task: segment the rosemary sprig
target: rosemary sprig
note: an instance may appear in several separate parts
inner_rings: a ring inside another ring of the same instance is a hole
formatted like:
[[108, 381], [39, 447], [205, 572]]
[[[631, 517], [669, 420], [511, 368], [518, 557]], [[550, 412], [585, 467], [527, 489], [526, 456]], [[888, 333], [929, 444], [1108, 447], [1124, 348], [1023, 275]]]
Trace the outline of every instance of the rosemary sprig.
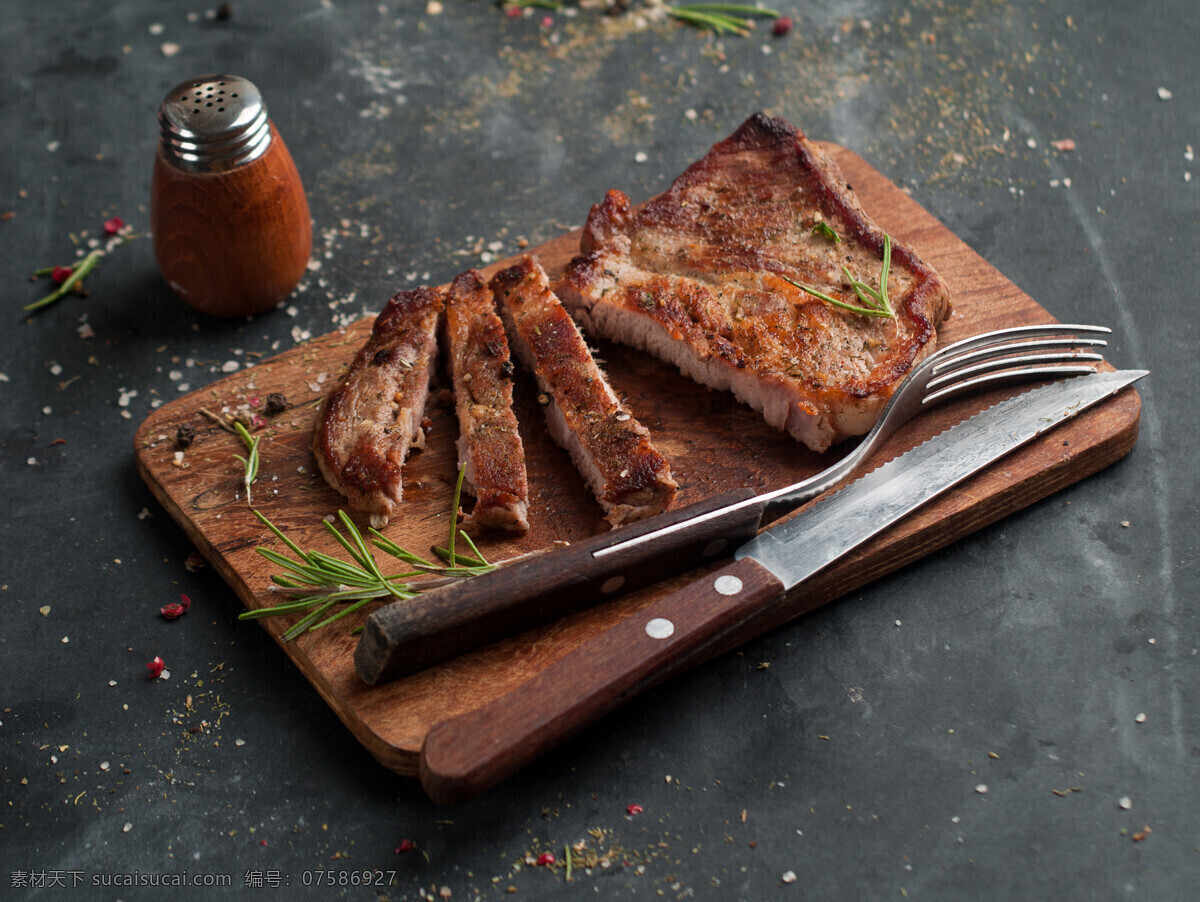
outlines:
[[[74, 289], [95, 267], [103, 254], [102, 249], [96, 248], [89, 252], [66, 279], [54, 291], [37, 301], [22, 307], [23, 311], [28, 312], [38, 310], [57, 301]], [[50, 275], [53, 271], [54, 267], [36, 270], [34, 276]]]
[[504, 3], [505, 8], [519, 9], [530, 8], [538, 8], [554, 10], [561, 10], [565, 4], [559, 0], [509, 0]]
[[[281, 615], [298, 614], [306, 615], [282, 633], [283, 641], [290, 641], [304, 633], [315, 630], [355, 612], [374, 600], [411, 598], [420, 593], [458, 579], [476, 576], [494, 570], [498, 565], [490, 564], [467, 534], [457, 529], [457, 511], [463, 475], [460, 467], [450, 540], [451, 548], [436, 548], [437, 554], [448, 562], [448, 566], [439, 565], [403, 548], [374, 528], [369, 528], [371, 545], [408, 565], [409, 569], [389, 576], [383, 573], [362, 533], [344, 511], [337, 512], [344, 534], [333, 522], [322, 522], [350, 558], [346, 561], [318, 551], [304, 551], [264, 515], [252, 507], [252, 512], [290, 551], [294, 558], [261, 546], [255, 550], [267, 560], [283, 569], [284, 573], [272, 575], [272, 592], [284, 596], [284, 600], [272, 606], [241, 613], [238, 619], [249, 620]], [[452, 552], [456, 537], [466, 542], [474, 556]], [[411, 580], [437, 573], [440, 578]], [[333, 613], [337, 605], [345, 606]]]
[[251, 486], [257, 477], [259, 466], [259, 443], [262, 435], [252, 436], [243, 424], [236, 419], [233, 425], [237, 433], [247, 448], [247, 457], [236, 454], [232, 455], [242, 463], [245, 472], [243, 480], [247, 496], [247, 503], [252, 506], [251, 493]]
[[894, 314], [887, 291], [887, 280], [890, 268], [891, 246], [890, 238], [885, 232], [883, 244], [883, 261], [879, 281], [879, 290], [851, 276], [847, 267], [843, 266], [843, 273], [863, 306], [857, 306], [841, 301], [821, 292], [801, 284], [785, 276], [780, 276], [791, 285], [833, 306], [864, 316], [894, 318]]
[[780, 13], [762, 7], [742, 4], [699, 3], [668, 7], [668, 15], [681, 21], [719, 34], [734, 33], [744, 37], [748, 35], [751, 24], [749, 17], [758, 16], [780, 18]]

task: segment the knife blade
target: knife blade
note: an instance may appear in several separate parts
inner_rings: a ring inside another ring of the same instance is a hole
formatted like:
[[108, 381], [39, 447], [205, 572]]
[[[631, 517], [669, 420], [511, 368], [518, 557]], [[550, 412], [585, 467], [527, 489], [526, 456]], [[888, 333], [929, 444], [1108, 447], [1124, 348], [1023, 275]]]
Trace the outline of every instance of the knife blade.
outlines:
[[589, 639], [523, 685], [477, 709], [436, 724], [426, 736], [419, 760], [422, 786], [435, 802], [463, 802], [494, 786], [570, 736], [650, 686], [698, 662], [730, 635], [749, 636], [752, 625], [776, 619], [790, 589], [929, 501], [1018, 448], [1148, 374], [1143, 370], [1126, 370], [1077, 377], [1035, 389], [990, 407], [878, 468], [792, 518], [759, 534], [736, 550], [733, 563], [661, 599]]

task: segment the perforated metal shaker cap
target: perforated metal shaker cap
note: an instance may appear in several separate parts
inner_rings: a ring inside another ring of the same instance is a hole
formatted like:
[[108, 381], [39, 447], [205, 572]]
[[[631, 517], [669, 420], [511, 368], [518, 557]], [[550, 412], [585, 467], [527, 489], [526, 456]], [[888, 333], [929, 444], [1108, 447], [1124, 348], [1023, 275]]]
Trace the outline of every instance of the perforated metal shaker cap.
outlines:
[[223, 172], [245, 165], [262, 156], [270, 145], [271, 133], [266, 107], [257, 88], [245, 78], [226, 74], [211, 74], [188, 79], [170, 91], [160, 106], [158, 115], [162, 148], [170, 160], [180, 168], [197, 172]]

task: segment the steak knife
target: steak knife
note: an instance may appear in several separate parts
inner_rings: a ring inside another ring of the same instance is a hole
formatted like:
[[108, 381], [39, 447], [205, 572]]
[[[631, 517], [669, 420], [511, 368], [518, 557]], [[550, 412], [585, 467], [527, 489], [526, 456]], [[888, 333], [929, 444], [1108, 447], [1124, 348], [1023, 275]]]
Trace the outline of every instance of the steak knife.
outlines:
[[528, 682], [480, 708], [436, 724], [426, 735], [420, 758], [420, 779], [432, 800], [446, 804], [465, 801], [494, 786], [570, 736], [652, 685], [701, 661], [732, 636], [748, 639], [787, 615], [790, 592], [824, 567], [986, 466], [1148, 374], [1142, 369], [1081, 376], [1037, 388], [990, 407], [874, 470], [792, 518], [757, 535], [736, 549], [733, 562], [665, 597], [590, 638]]

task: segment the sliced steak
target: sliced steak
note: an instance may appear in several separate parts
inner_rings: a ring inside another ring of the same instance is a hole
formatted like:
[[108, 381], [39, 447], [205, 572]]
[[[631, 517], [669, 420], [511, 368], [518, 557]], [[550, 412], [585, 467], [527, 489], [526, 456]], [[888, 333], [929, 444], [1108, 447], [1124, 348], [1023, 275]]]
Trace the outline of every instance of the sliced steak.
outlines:
[[398, 293], [377, 317], [370, 338], [357, 354], [348, 371], [324, 401], [318, 413], [312, 448], [321, 471], [330, 485], [347, 497], [351, 508], [371, 515], [372, 525], [384, 526], [402, 497], [401, 471], [412, 443], [423, 445], [422, 421], [437, 349], [437, 327], [443, 307], [442, 292], [423, 287]]
[[495, 276], [490, 282], [514, 350], [522, 364], [533, 374], [545, 398], [545, 412], [550, 435], [564, 448], [606, 512], [606, 519], [615, 526], [647, 517], [664, 510], [672, 501], [677, 487], [665, 458], [653, 446], [648, 432], [619, 400], [595, 362], [574, 322], [551, 290], [544, 270], [529, 256]]
[[804, 135], [781, 120], [756, 114], [675, 180], [670, 189], [635, 212], [627, 196], [615, 189], [590, 210], [578, 256], [569, 263], [557, 291], [588, 333], [643, 349], [673, 364], [702, 385], [729, 391], [762, 413], [768, 422], [819, 452], [838, 440], [868, 431], [901, 379], [936, 346], [936, 326], [950, 310], [950, 295], [943, 280], [907, 246], [893, 241], [887, 288], [894, 317], [866, 316], [835, 307], [790, 283], [799, 283], [852, 306], [864, 306], [844, 274], [879, 290], [885, 235], [866, 215], [833, 161]]
[[495, 310], [492, 293], [478, 272], [471, 269], [455, 278], [446, 297], [446, 338], [448, 366], [453, 383], [460, 434], [457, 445], [460, 466], [465, 466], [464, 487], [478, 500], [463, 524], [522, 533], [527, 530], [528, 490], [523, 446], [512, 406], [512, 364], [503, 325]]

